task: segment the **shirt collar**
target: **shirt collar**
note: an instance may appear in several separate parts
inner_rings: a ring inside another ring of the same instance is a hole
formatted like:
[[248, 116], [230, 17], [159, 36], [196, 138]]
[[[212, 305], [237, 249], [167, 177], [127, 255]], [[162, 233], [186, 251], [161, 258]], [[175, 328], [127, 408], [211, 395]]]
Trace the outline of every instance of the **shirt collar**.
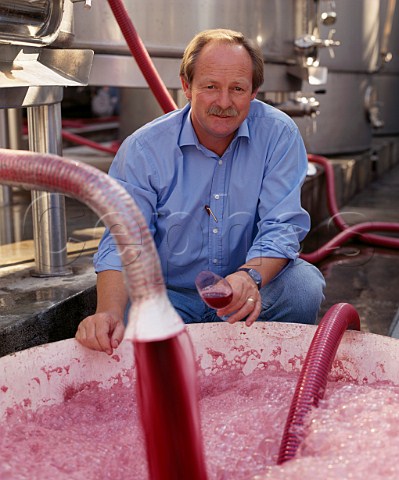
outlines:
[[[190, 115], [191, 111], [189, 103], [185, 108], [184, 116], [179, 141], [179, 146], [193, 145], [199, 147], [200, 145], [197, 137], [193, 128]], [[243, 137], [250, 138], [248, 124], [248, 122], [246, 118], [239, 127], [237, 132], [233, 140], [234, 142], [238, 137]]]

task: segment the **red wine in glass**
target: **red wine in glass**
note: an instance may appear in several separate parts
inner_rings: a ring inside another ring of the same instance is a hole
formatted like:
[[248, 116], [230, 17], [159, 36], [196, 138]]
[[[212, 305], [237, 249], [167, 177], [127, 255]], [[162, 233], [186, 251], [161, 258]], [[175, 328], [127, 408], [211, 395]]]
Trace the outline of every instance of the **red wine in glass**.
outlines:
[[212, 308], [219, 309], [228, 305], [232, 301], [233, 293], [230, 285], [226, 279], [210, 271], [202, 271], [197, 276], [195, 281], [196, 287], [201, 297], [206, 304]]

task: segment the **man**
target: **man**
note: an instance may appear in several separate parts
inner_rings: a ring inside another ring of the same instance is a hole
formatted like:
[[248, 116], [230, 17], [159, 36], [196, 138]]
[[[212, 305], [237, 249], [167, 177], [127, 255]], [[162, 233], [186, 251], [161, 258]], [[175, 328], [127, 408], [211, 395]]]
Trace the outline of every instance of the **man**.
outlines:
[[[169, 298], [185, 323], [215, 321], [226, 316], [231, 324], [244, 319], [248, 327], [256, 320], [315, 323], [323, 296], [324, 278], [315, 267], [297, 258], [300, 244], [310, 228], [309, 215], [300, 206], [300, 191], [307, 172], [307, 154], [295, 123], [282, 112], [255, 99], [263, 80], [263, 55], [241, 33], [220, 29], [205, 31], [197, 35], [186, 48], [180, 70], [182, 87], [189, 102], [184, 108], [165, 115], [144, 126], [125, 140], [116, 156], [109, 173], [123, 185], [135, 200], [147, 221], [158, 251]], [[84, 346], [111, 354], [122, 340], [124, 329], [123, 319], [128, 299], [123, 283], [122, 268], [112, 235], [106, 231], [95, 257], [98, 298], [97, 312], [80, 323], [76, 337]], [[216, 311], [206, 306], [196, 292], [194, 282], [196, 275], [203, 270], [211, 270], [227, 279], [233, 290], [233, 299], [229, 305]]]

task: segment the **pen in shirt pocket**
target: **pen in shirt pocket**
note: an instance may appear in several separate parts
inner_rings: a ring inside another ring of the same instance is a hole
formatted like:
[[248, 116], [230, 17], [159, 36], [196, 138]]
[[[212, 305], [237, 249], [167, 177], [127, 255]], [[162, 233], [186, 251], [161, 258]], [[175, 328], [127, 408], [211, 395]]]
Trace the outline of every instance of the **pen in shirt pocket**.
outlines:
[[211, 209], [209, 205], [205, 205], [204, 208], [208, 215], [208, 216], [212, 216], [212, 217], [216, 223], [218, 222], [217, 218]]

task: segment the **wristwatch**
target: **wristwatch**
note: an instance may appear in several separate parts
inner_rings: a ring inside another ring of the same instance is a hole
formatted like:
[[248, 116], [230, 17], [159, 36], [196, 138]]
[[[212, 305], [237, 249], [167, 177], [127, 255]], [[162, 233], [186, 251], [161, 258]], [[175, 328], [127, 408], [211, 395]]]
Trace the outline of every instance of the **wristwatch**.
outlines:
[[260, 273], [256, 270], [251, 268], [243, 268], [245, 267], [237, 269], [237, 273], [239, 271], [243, 271], [247, 273], [252, 279], [255, 283], [258, 289], [259, 291], [262, 285], [262, 277]]

